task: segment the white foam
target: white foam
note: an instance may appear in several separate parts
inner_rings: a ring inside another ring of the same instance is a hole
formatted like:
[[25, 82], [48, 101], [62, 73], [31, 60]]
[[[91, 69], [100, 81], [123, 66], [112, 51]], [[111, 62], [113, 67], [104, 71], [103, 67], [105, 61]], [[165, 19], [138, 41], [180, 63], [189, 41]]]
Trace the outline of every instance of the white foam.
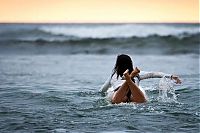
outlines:
[[40, 27], [40, 30], [51, 33], [51, 34], [60, 35], [71, 36], [81, 38], [97, 38], [101, 39], [106, 38], [120, 38], [139, 37], [146, 37], [150, 35], [154, 35], [165, 36], [170, 35], [177, 36], [184, 33], [192, 34], [199, 33], [199, 29], [194, 26], [184, 26], [164, 25], [155, 25], [135, 24], [120, 24], [118, 25], [59, 25], [51, 26], [53, 25], [48, 26], [44, 26]]
[[58, 128], [59, 129], [54, 129], [53, 132], [58, 133], [66, 133], [68, 131], [66, 129]]

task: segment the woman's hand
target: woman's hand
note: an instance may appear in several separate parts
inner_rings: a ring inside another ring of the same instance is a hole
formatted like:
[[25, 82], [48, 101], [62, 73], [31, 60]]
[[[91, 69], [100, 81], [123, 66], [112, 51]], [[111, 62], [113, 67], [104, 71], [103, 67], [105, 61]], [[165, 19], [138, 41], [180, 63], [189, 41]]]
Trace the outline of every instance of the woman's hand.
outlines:
[[176, 81], [175, 83], [177, 84], [181, 84], [182, 83], [178, 76], [174, 75], [172, 75], [171, 78], [172, 79]]

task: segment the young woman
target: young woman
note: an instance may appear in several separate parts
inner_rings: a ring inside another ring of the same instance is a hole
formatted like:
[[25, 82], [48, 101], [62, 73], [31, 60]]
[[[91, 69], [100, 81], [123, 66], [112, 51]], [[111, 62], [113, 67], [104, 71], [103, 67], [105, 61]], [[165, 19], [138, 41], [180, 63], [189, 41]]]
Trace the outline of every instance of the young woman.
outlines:
[[120, 55], [118, 55], [117, 58], [115, 66], [113, 70], [113, 74], [107, 80], [101, 88], [102, 93], [103, 92], [107, 92], [108, 97], [113, 104], [121, 103], [124, 102], [128, 102], [143, 103], [147, 101], [147, 98], [144, 90], [140, 88], [139, 87], [139, 82], [144, 79], [153, 78], [163, 78], [161, 77], [171, 78], [171, 79], [176, 81], [177, 84], [181, 84], [181, 81], [177, 76], [163, 73], [161, 72], [140, 72], [140, 70], [136, 67], [137, 68], [133, 69], [133, 66], [131, 58], [128, 55], [122, 54]]

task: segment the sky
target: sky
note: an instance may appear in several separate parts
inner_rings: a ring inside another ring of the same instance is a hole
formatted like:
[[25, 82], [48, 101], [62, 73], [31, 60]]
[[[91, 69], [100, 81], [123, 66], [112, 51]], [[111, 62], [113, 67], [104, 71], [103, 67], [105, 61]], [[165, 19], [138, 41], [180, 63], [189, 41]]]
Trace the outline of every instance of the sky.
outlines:
[[0, 23], [4, 22], [8, 22], [39, 23], [199, 23], [199, 0], [0, 0]]

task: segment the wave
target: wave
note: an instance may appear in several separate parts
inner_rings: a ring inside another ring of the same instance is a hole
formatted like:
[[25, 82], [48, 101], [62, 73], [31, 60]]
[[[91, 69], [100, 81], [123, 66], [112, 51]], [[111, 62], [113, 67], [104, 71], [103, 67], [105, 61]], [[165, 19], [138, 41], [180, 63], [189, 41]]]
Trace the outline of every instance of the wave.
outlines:
[[81, 45], [84, 44], [88, 44], [88, 45], [92, 43], [94, 44], [109, 45], [116, 44], [114, 45], [121, 44], [121, 45], [128, 44], [132, 44], [136, 43], [136, 44], [140, 43], [141, 44], [146, 42], [147, 44], [152, 42], [155, 43], [160, 43], [162, 42], [176, 44], [174, 43], [178, 43], [181, 45], [185, 44], [187, 42], [191, 44], [199, 44], [200, 42], [199, 38], [200, 34], [200, 33], [194, 34], [186, 34], [186, 33], [179, 36], [171, 36], [173, 35], [164, 36], [152, 35], [145, 37], [140, 37], [132, 36], [128, 38], [78, 38], [71, 36], [67, 38], [62, 36], [52, 37], [53, 38], [46, 37], [42, 37], [22, 38], [14, 38], [9, 40], [5, 40], [3, 41], [10, 42], [16, 42], [21, 43], [19, 42], [34, 43], [44, 43], [49, 44], [51, 43], [56, 44], [60, 43], [67, 44], [77, 44]]
[[198, 34], [199, 33], [199, 29], [198, 25], [186, 25], [164, 24], [70, 24], [66, 24], [64, 25], [16, 25], [12, 26], [8, 25], [9, 26], [0, 25], [0, 30], [1, 40], [17, 39], [32, 40], [42, 39], [43, 40], [64, 40], [89, 39], [87, 38], [96, 39], [100, 39], [121, 38], [144, 37], [153, 36], [153, 35], [162, 36], [172, 36], [181, 37], [187, 34], [188, 35]]
[[[199, 39], [200, 33], [192, 34], [184, 33], [178, 36], [169, 35], [163, 36], [156, 35], [156, 34], [143, 37], [132, 36], [124, 38], [125, 37], [120, 37], [116, 38], [112, 37], [108, 38], [80, 38], [72, 36], [67, 36], [57, 35], [55, 36], [51, 34], [48, 34], [44, 32], [40, 32], [39, 30], [36, 30], [31, 32], [24, 31], [26, 32], [21, 32], [20, 36], [16, 33], [9, 34], [9, 36], [1, 36], [0, 42], [4, 41], [5, 42], [16, 42], [21, 43], [19, 42], [34, 43], [57, 43], [80, 44], [84, 44], [88, 43], [88, 44], [92, 43], [97, 44], [105, 44], [107, 43], [108, 45], [113, 44], [120, 44], [144, 42], [144, 40], [149, 41], [153, 41], [156, 43], [162, 41], [173, 43], [176, 42], [184, 43], [186, 41], [189, 43], [194, 43], [198, 44], [200, 43]], [[31, 35], [31, 36], [29, 35], [30, 33]]]
[[[39, 51], [42, 53], [46, 53], [46, 51], [53, 53], [57, 52], [59, 53], [63, 53], [62, 50], [66, 54], [89, 53], [97, 53], [101, 54], [110, 53], [124, 53], [124, 50], [126, 53], [145, 54], [181, 54], [190, 53], [199, 54], [199, 46], [200, 42], [199, 37], [200, 34], [188, 35], [187, 34], [183, 36], [185, 37], [180, 38], [175, 36], [162, 36], [154, 35], [146, 37], [141, 37], [119, 38], [109, 38], [103, 39], [85, 38], [79, 39], [51, 40], [42, 39], [30, 40], [24, 40], [18, 39], [1, 42], [0, 42], [0, 46], [3, 51], [4, 52], [8, 52], [4, 50], [7, 49], [11, 49], [11, 47], [16, 48], [11, 50], [15, 52], [15, 51], [24, 52], [23, 50], [31, 51]], [[1, 45], [2, 44], [7, 44], [5, 45]]]
[[97, 38], [101, 39], [110, 38], [121, 38], [140, 37], [145, 37], [153, 35], [163, 36], [167, 36], [171, 35], [174, 36], [178, 36], [185, 33], [188, 34], [195, 34], [199, 32], [199, 29], [193, 26], [178, 26], [178, 27], [174, 25], [163, 25], [135, 24], [124, 24], [118, 25], [120, 24], [116, 25], [79, 25], [65, 26], [67, 25], [59, 26], [61, 25], [55, 26], [44, 26], [40, 27], [40, 30], [55, 35], [57, 35], [72, 36], [80, 38]]
[[[29, 46], [33, 48], [40, 45], [45, 46], [46, 49], [52, 49], [49, 47], [58, 47], [63, 48], [63, 46], [68, 48], [67, 52], [71, 52], [70, 50], [78, 52], [88, 51], [94, 53], [97, 51], [111, 53], [118, 51], [133, 51], [137, 53], [141, 52], [144, 53], [169, 53], [167, 54], [176, 53], [199, 53], [199, 46], [200, 42], [199, 38], [200, 34], [198, 25], [186, 25], [146, 24], [65, 24], [61, 25], [59, 24], [55, 25], [50, 24], [30, 25], [31, 24], [23, 25], [4, 25], [0, 24], [0, 46], [3, 50], [8, 49], [11, 45], [15, 48], [19, 49], [18, 45], [25, 45], [22, 47], [27, 47]], [[76, 47], [76, 50], [73, 48]]]

